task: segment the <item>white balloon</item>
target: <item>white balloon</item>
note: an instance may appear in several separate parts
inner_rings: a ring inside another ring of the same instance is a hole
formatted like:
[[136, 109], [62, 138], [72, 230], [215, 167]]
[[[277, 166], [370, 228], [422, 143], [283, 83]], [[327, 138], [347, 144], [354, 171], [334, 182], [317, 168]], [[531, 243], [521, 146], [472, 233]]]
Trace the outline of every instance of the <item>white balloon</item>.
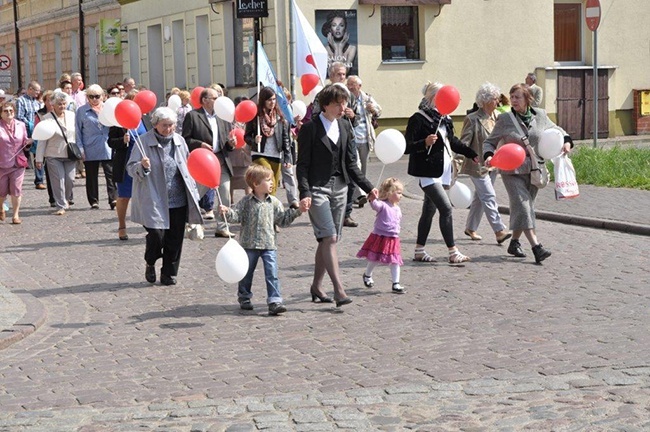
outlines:
[[182, 103], [180, 96], [176, 95], [171, 95], [168, 100], [167, 106], [174, 111], [176, 111], [181, 107]]
[[456, 181], [449, 191], [449, 197], [452, 204], [455, 208], [462, 208], [464, 209], [469, 207], [472, 201], [472, 192], [469, 187], [462, 183]]
[[123, 100], [118, 97], [111, 97], [105, 101], [101, 112], [105, 112], [104, 117], [109, 126], [120, 126], [115, 117], [115, 109], [118, 104]]
[[229, 239], [227, 243], [221, 248], [217, 255], [215, 263], [217, 273], [222, 280], [227, 283], [236, 283], [242, 280], [248, 271], [249, 263], [248, 256], [245, 251], [235, 239]]
[[[44, 141], [49, 139], [56, 133], [58, 128], [54, 121], [55, 120], [43, 120], [38, 123], [35, 127], [32, 134], [32, 139], [39, 141]], [[62, 135], [60, 131], [59, 129], [59, 135]]]
[[225, 96], [222, 96], [217, 98], [214, 104], [214, 110], [217, 116], [223, 120], [229, 123], [233, 123], [235, 115], [235, 106], [233, 101], [229, 98]]
[[401, 158], [404, 153], [406, 146], [405, 136], [399, 131], [395, 129], [386, 129], [377, 136], [375, 143], [375, 155], [385, 164], [389, 164], [395, 162]]
[[106, 116], [107, 115], [107, 111], [106, 109], [102, 109], [99, 114], [98, 116], [99, 122], [103, 125], [108, 127], [115, 126], [117, 126], [109, 122]]
[[318, 94], [319, 92], [323, 90], [323, 86], [319, 85], [318, 85], [311, 91], [310, 91], [307, 97], [308, 97], [310, 101], [313, 101]]
[[543, 131], [538, 146], [538, 150], [539, 156], [547, 160], [551, 159], [561, 154], [564, 143], [564, 137], [561, 131], [554, 128]]
[[291, 104], [294, 116], [298, 116], [300, 120], [302, 120], [306, 114], [307, 110], [307, 106], [306, 105], [303, 101], [299, 100], [295, 100]]

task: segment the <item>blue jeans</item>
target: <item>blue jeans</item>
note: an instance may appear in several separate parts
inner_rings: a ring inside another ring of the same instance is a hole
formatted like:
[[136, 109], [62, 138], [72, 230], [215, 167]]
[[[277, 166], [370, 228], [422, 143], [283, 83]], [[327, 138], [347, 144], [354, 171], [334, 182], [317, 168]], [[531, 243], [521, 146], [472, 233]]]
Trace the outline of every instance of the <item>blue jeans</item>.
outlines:
[[45, 182], [44, 169], [43, 165], [40, 169], [34, 167], [34, 176], [35, 174], [34, 180], [34, 184], [37, 185], [46, 183]]
[[215, 197], [216, 195], [214, 189], [209, 189], [204, 196], [200, 199], [199, 204], [200, 208], [208, 212], [213, 210], [215, 201]]
[[261, 257], [263, 262], [267, 292], [267, 304], [274, 303], [282, 303], [280, 283], [278, 278], [277, 255], [276, 250], [267, 250], [245, 249], [249, 260], [249, 268], [246, 275], [238, 285], [238, 300], [240, 301], [252, 298], [252, 284], [254, 272], [259, 258]]

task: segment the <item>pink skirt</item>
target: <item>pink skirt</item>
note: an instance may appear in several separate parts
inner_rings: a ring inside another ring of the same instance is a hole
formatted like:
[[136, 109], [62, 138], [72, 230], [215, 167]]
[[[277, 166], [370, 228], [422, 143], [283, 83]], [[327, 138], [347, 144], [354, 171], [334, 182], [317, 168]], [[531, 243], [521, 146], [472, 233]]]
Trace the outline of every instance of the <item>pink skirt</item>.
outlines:
[[401, 255], [400, 241], [399, 237], [387, 237], [371, 233], [356, 256], [359, 258], [365, 258], [370, 261], [378, 262], [384, 264], [394, 264], [403, 265], [403, 261]]

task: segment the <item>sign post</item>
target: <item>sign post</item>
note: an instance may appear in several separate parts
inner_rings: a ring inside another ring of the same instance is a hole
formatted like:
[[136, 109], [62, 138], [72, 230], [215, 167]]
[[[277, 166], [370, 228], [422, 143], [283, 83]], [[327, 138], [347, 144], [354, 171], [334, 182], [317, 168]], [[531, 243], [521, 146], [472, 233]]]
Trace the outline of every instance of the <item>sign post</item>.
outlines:
[[587, 26], [593, 33], [593, 114], [594, 118], [593, 135], [593, 147], [597, 148], [598, 130], [598, 77], [597, 44], [597, 31], [601, 18], [601, 8], [599, 0], [587, 0], [585, 7], [585, 18]]

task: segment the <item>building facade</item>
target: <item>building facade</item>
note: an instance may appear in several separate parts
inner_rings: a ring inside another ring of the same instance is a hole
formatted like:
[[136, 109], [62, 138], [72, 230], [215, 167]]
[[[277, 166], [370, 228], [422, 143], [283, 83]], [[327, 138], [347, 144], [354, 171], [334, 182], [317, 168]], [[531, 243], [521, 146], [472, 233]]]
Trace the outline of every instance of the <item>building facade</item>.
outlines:
[[[383, 107], [382, 126], [403, 127], [407, 118], [417, 109], [424, 83], [435, 80], [457, 87], [463, 99], [454, 116], [458, 121], [472, 105], [477, 88], [487, 80], [499, 86], [505, 94], [514, 83], [523, 82], [528, 72], [534, 72], [545, 94], [541, 106], [576, 138], [590, 138], [593, 130], [593, 33], [585, 24], [585, 0], [331, 0], [325, 4], [316, 0], [295, 0], [334, 60], [344, 61], [363, 81], [363, 89], [372, 94]], [[227, 86], [230, 97], [255, 94], [255, 40], [259, 38], [280, 79], [303, 100], [300, 84], [293, 81], [291, 64], [292, 56], [291, 0], [258, 1], [267, 5], [268, 18], [238, 18], [237, 12], [254, 3], [249, 0], [83, 0], [87, 11], [86, 34], [92, 34], [100, 16], [120, 18], [123, 51], [121, 55], [98, 55], [95, 61], [97, 78], [101, 85], [121, 76], [133, 76], [138, 84], [146, 85], [161, 97], [172, 87], [191, 88], [216, 82]], [[647, 0], [601, 0], [601, 21], [598, 30], [598, 75], [599, 137], [634, 134], [634, 89], [650, 89], [650, 57], [644, 46], [650, 38], [650, 28], [644, 24], [650, 12]], [[29, 67], [22, 74], [37, 79], [42, 74], [47, 87], [58, 70], [75, 70], [74, 32], [79, 30], [74, 10], [79, 0], [19, 0], [21, 43], [29, 53]], [[0, 54], [12, 51], [13, 31], [10, 0], [1, 0]], [[70, 11], [66, 18], [57, 18], [50, 12], [54, 3]], [[94, 68], [89, 65], [86, 72], [92, 76]]]

